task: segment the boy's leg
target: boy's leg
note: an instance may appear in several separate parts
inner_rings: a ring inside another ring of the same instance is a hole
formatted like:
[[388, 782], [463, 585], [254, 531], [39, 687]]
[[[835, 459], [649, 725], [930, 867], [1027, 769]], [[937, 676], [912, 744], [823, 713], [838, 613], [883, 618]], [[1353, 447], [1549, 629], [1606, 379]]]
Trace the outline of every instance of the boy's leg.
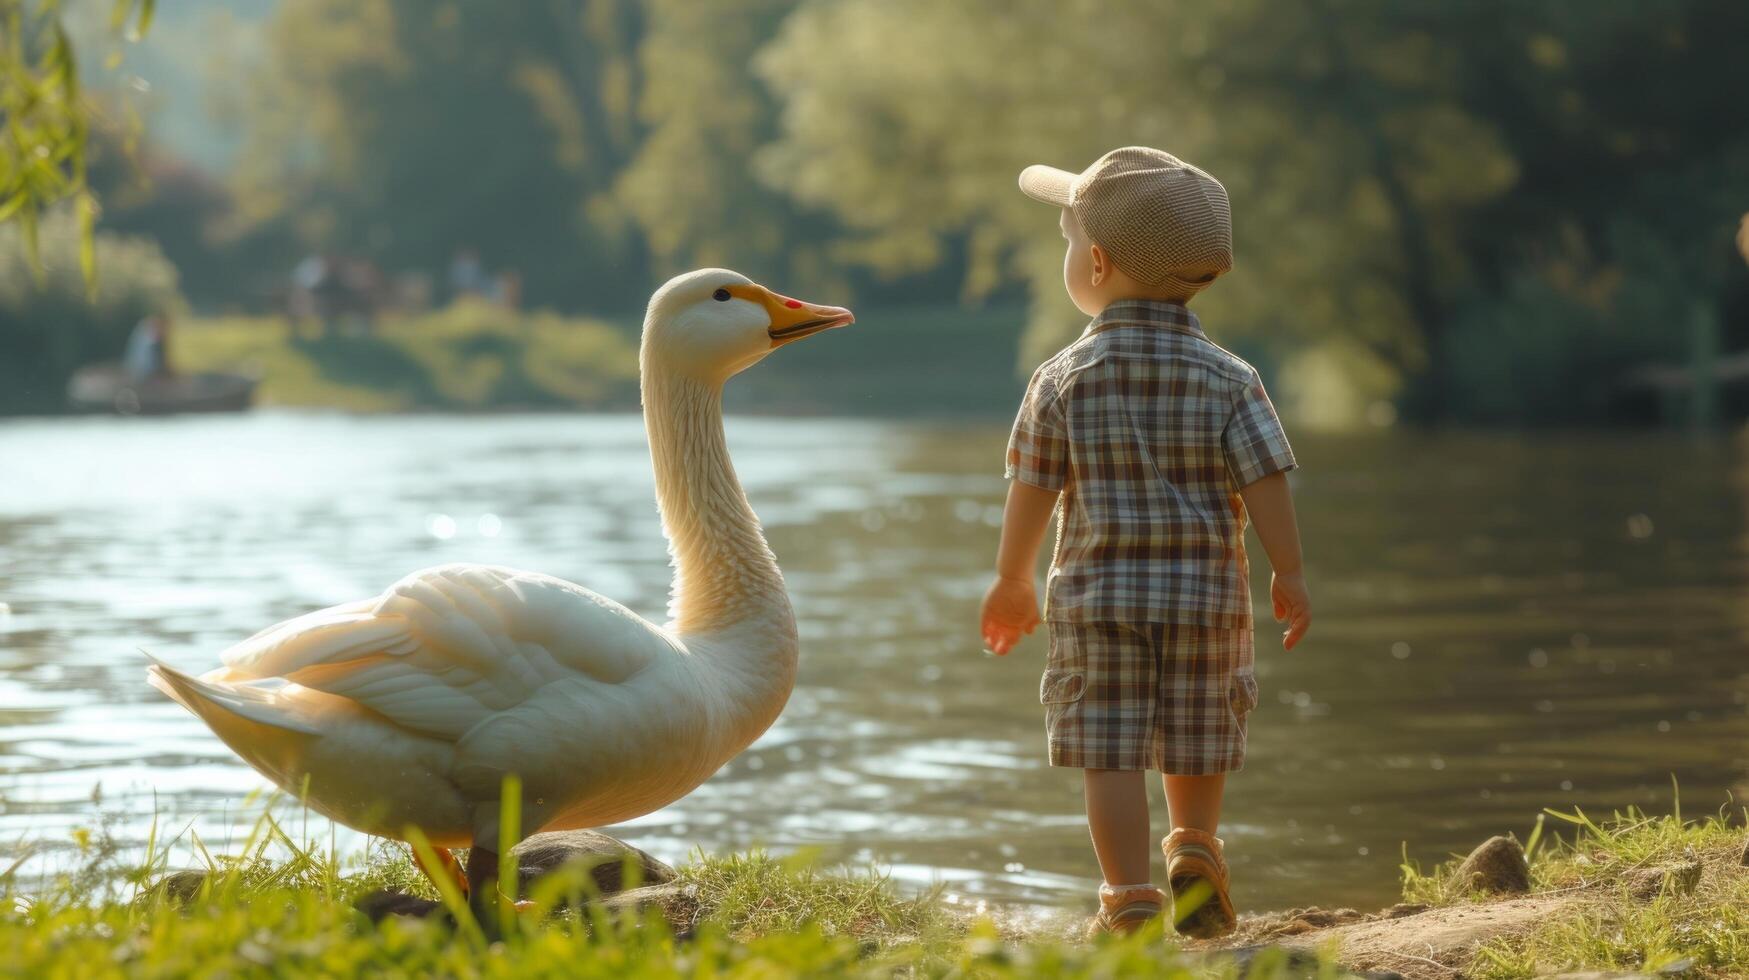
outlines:
[[1169, 811], [1169, 819], [1173, 829], [1190, 828], [1213, 835], [1217, 833], [1224, 791], [1225, 773], [1209, 775], [1192, 776], [1164, 774], [1163, 780]]
[[1111, 770], [1085, 769], [1084, 774], [1085, 796], [1089, 827], [1097, 858], [1106, 883], [1116, 886], [1150, 882], [1152, 845], [1145, 773], [1138, 770]]
[[1182, 936], [1212, 938], [1232, 932], [1236, 922], [1223, 846], [1217, 835], [1227, 772], [1238, 769], [1243, 762], [1245, 717], [1255, 702], [1255, 683], [1251, 676], [1250, 632], [1168, 623], [1161, 628], [1161, 647], [1169, 676], [1161, 694], [1169, 721], [1159, 762], [1167, 776], [1163, 779], [1173, 830], [1161, 844], [1167, 863], [1168, 886], [1173, 896], [1175, 926]]
[[1160, 843], [1168, 864], [1168, 886], [1173, 896], [1175, 928], [1182, 935], [1197, 938], [1214, 938], [1231, 932], [1237, 921], [1228, 891], [1228, 875], [1220, 840], [1216, 837], [1224, 787], [1224, 774], [1195, 776], [1169, 775], [1164, 776], [1173, 832]]

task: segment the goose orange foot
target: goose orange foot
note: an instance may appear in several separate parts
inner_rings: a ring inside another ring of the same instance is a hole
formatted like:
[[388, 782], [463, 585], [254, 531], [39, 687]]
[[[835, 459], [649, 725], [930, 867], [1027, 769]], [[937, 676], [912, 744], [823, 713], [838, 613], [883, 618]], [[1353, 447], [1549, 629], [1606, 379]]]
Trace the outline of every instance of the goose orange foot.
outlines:
[[[437, 867], [429, 866], [415, 851], [415, 863], [441, 894], [445, 881], [452, 885], [465, 903], [471, 902], [472, 889], [463, 865], [448, 848], [435, 848], [433, 852], [437, 861]], [[528, 900], [518, 900], [513, 903], [514, 910], [519, 913], [525, 913], [535, 908], [535, 904]]]

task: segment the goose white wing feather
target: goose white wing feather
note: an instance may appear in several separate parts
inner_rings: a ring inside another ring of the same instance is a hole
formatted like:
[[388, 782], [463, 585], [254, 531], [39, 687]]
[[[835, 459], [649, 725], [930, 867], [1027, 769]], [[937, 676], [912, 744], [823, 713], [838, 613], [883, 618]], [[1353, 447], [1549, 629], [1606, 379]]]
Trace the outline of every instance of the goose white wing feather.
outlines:
[[669, 636], [621, 605], [570, 582], [543, 575], [484, 565], [445, 565], [410, 574], [377, 598], [317, 611], [266, 629], [224, 653], [226, 682], [253, 685], [274, 678], [353, 700], [408, 730], [454, 742], [491, 715], [520, 705], [549, 683], [572, 677], [607, 685], [620, 684], [650, 665], [664, 648], [676, 648]]

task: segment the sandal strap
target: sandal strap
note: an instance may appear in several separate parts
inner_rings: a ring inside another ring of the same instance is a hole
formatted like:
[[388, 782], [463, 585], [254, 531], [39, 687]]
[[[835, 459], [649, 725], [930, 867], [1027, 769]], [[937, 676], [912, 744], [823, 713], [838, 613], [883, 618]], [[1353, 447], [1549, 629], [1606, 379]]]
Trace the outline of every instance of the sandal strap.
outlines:
[[1151, 897], [1158, 899], [1162, 894], [1161, 889], [1151, 883], [1115, 886], [1103, 882], [1098, 890], [1102, 901], [1109, 898], [1115, 899], [1140, 893], [1146, 893]]
[[1186, 863], [1191, 865], [1190, 871], [1200, 875], [1217, 877], [1222, 885], [1226, 884], [1227, 874], [1223, 842], [1218, 838], [1206, 832], [1189, 828], [1178, 828], [1161, 841], [1161, 845], [1169, 870], [1169, 875], [1175, 874], [1178, 865]]
[[1102, 883], [1099, 890], [1101, 908], [1090, 925], [1090, 934], [1125, 930], [1161, 916], [1166, 906], [1166, 894], [1154, 884], [1123, 885], [1117, 886]]

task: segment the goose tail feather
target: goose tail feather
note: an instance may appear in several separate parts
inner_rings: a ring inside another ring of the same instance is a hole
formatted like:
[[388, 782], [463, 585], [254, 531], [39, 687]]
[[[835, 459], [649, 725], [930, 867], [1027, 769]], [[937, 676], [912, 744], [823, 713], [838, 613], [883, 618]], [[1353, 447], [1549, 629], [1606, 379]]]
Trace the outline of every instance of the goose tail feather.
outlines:
[[256, 683], [235, 683], [198, 677], [186, 673], [147, 653], [150, 663], [147, 679], [151, 685], [212, 726], [216, 713], [224, 713], [249, 722], [306, 735], [322, 735], [322, 731], [288, 699], [278, 696], [274, 687]]

